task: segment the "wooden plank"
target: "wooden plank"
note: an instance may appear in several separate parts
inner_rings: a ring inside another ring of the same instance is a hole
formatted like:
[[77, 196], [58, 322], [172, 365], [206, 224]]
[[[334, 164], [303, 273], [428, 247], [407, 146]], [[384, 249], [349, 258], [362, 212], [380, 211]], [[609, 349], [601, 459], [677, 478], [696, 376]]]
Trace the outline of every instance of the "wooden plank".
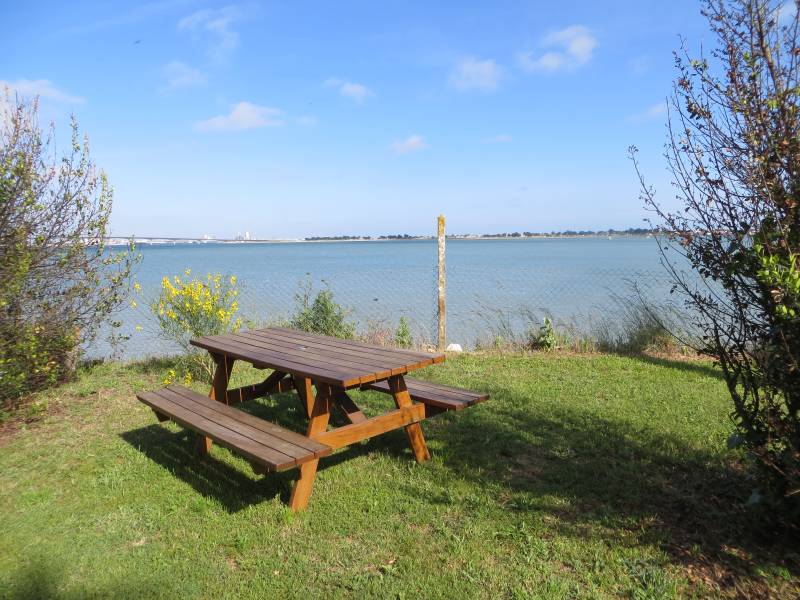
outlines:
[[[429, 392], [440, 397], [454, 397], [484, 399], [488, 398], [488, 394], [426, 381], [409, 378], [404, 378], [409, 391], [418, 391], [422, 393]], [[384, 381], [366, 386], [382, 387], [384, 391], [388, 391], [388, 383]]]
[[267, 433], [262, 430], [240, 421], [213, 409], [170, 389], [163, 389], [155, 393], [221, 426], [225, 427], [266, 447], [277, 451], [296, 460], [301, 460], [315, 457], [313, 453], [305, 448]]
[[[413, 400], [440, 407], [450, 410], [459, 410], [488, 399], [489, 394], [482, 394], [448, 386], [442, 386], [426, 382], [420, 382], [416, 380], [406, 379], [407, 388]], [[388, 382], [384, 381], [364, 386], [364, 388], [391, 394]], [[422, 383], [426, 385], [418, 385]]]
[[[425, 390], [409, 387], [409, 392], [414, 400], [422, 402], [443, 404], [455, 406], [458, 405], [470, 405], [480, 401], [473, 396], [463, 396], [459, 397], [452, 394], [445, 394], [432, 392], [429, 390]], [[372, 389], [386, 393], [390, 393], [388, 386], [376, 384], [373, 388], [370, 383], [367, 389]]]
[[[306, 357], [298, 356], [292, 356], [281, 350], [274, 350], [262, 347], [250, 340], [246, 339], [240, 339], [237, 334], [226, 334], [217, 336], [217, 342], [239, 351], [249, 352], [252, 356], [270, 359], [277, 359], [288, 364], [296, 364], [306, 368], [311, 367], [322, 373], [332, 374], [336, 376], [352, 376], [356, 375], [352, 371], [345, 368], [332, 365], [321, 365], [317, 362]], [[275, 369], [285, 371], [285, 369]]]
[[152, 392], [137, 395], [139, 399], [150, 407], [170, 416], [172, 420], [184, 427], [211, 438], [217, 443], [247, 458], [264, 464], [272, 469], [280, 471], [296, 466], [297, 462], [294, 458], [262, 445], [253, 440], [225, 427]]
[[322, 365], [311, 359], [291, 356], [283, 352], [259, 348], [253, 343], [233, 338], [231, 335], [218, 336], [214, 344], [220, 350], [232, 356], [236, 353], [243, 353], [251, 359], [272, 366], [278, 370], [289, 372], [304, 370], [312, 374], [315, 379], [332, 379], [337, 382], [346, 379], [353, 381], [360, 381], [360, 374], [341, 368], [326, 365]]
[[384, 368], [407, 369], [409, 364], [417, 365], [422, 363], [426, 366], [433, 363], [433, 357], [429, 355], [423, 355], [424, 360], [410, 360], [408, 356], [390, 349], [377, 350], [373, 347], [358, 344], [357, 346], [338, 344], [337, 339], [324, 336], [316, 336], [312, 337], [291, 335], [293, 330], [282, 330], [278, 332], [269, 330], [253, 330], [245, 333], [274, 343], [298, 345], [303, 345], [324, 353], [350, 357], [366, 364], [372, 364]]
[[423, 405], [419, 404], [403, 407], [366, 420], [362, 422], [347, 425], [311, 436], [317, 441], [335, 449], [349, 445], [404, 426], [409, 426], [417, 423], [425, 418], [425, 410]]
[[309, 333], [294, 329], [279, 327], [272, 327], [256, 331], [271, 332], [280, 332], [284, 335], [304, 338], [310, 340], [326, 341], [341, 346], [347, 346], [364, 349], [364, 348], [372, 350], [378, 353], [388, 353], [394, 355], [404, 355], [413, 360], [421, 360], [434, 359], [434, 362], [443, 362], [446, 357], [445, 354], [433, 354], [408, 350], [387, 348], [358, 341], [332, 337]]
[[213, 377], [211, 390], [209, 396], [211, 398], [223, 402], [227, 402], [227, 390], [230, 377], [235, 360], [222, 354], [210, 353], [217, 366]]
[[236, 335], [240, 338], [246, 338], [255, 342], [261, 347], [297, 356], [314, 358], [319, 364], [329, 364], [341, 368], [361, 371], [377, 378], [389, 377], [393, 374], [401, 374], [407, 371], [406, 362], [400, 363], [396, 357], [393, 362], [379, 358], [351, 354], [310, 342], [296, 341], [285, 339], [279, 340], [272, 337], [262, 337], [256, 332], [244, 332]]
[[265, 380], [257, 384], [242, 387], [227, 391], [226, 395], [227, 401], [226, 403], [230, 405], [269, 395], [273, 393], [281, 393], [294, 389], [290, 378], [286, 378], [286, 373], [279, 371], [273, 371]]
[[425, 363], [430, 364], [443, 362], [447, 356], [443, 354], [435, 354], [389, 348], [368, 344], [358, 341], [324, 336], [287, 328], [270, 328], [253, 331], [266, 332], [283, 337], [321, 343], [337, 348], [347, 348], [363, 350], [368, 350], [377, 356], [394, 357], [402, 357], [405, 362], [409, 364]]
[[337, 405], [342, 411], [347, 419], [352, 423], [359, 423], [367, 420], [367, 418], [361, 410], [344, 390], [337, 390], [333, 392], [333, 397]]
[[[293, 511], [303, 510], [307, 507], [318, 465], [320, 459], [315, 459], [306, 463], [300, 467], [300, 475], [293, 487], [289, 505]], [[309, 438], [322, 433], [327, 429], [330, 413], [330, 389], [319, 385], [316, 395], [313, 399], [313, 407], [309, 410], [310, 420], [307, 432]], [[302, 390], [308, 395], [311, 391], [311, 381], [306, 379], [298, 382], [297, 389]]]
[[330, 449], [310, 439], [306, 436], [290, 430], [237, 409], [220, 403], [206, 401], [206, 399], [183, 387], [173, 385], [166, 388], [187, 397], [190, 393], [196, 403], [205, 403], [208, 408], [227, 416], [237, 421], [302, 448], [316, 456], [323, 456], [330, 453]]
[[312, 365], [300, 364], [290, 360], [284, 355], [268, 354], [263, 351], [258, 351], [254, 348], [249, 348], [226, 341], [221, 335], [219, 340], [209, 337], [191, 340], [192, 345], [214, 352], [221, 352], [231, 357], [251, 363], [257, 368], [269, 368], [311, 378], [338, 386], [347, 388], [354, 387], [360, 384], [360, 378], [347, 373], [337, 372], [332, 372], [326, 369], [316, 368]]
[[[212, 378], [212, 385], [209, 393], [209, 397], [220, 402], [227, 402], [227, 389], [230, 377], [235, 360], [220, 354], [211, 353], [211, 356], [216, 365], [215, 371]], [[206, 455], [210, 452], [212, 445], [212, 439], [206, 436], [200, 436], [196, 441], [196, 451], [202, 455]]]
[[231, 336], [238, 340], [251, 342], [254, 346], [270, 351], [280, 352], [297, 359], [312, 359], [314, 363], [327, 368], [338, 368], [376, 377], [389, 377], [392, 370], [386, 370], [385, 365], [378, 365], [370, 364], [364, 361], [354, 361], [345, 356], [331, 353], [322, 353], [309, 348], [300, 348], [301, 344], [289, 342], [281, 343], [263, 339], [245, 332]]
[[463, 397], [473, 397], [477, 399], [487, 399], [489, 394], [437, 383], [417, 379], [405, 378], [406, 384], [409, 390], [429, 391], [433, 393]]
[[[313, 373], [315, 377], [331, 379], [338, 382], [349, 374], [342, 371], [316, 367], [310, 363], [297, 363], [282, 353], [268, 352], [229, 338], [226, 334], [225, 336], [207, 337], [202, 340], [194, 340], [190, 343], [199, 347], [203, 347], [213, 353], [222, 353], [231, 357], [250, 362], [257, 366], [290, 372], [305, 370]], [[285, 369], [282, 365], [287, 365]]]
[[300, 377], [296, 377], [294, 380], [294, 385], [300, 399], [304, 412], [309, 419], [311, 419], [315, 401], [315, 397], [311, 379]]
[[[430, 458], [430, 454], [427, 448], [422, 429], [420, 423], [412, 423], [405, 426], [405, 430], [415, 457], [418, 463], [424, 462]], [[407, 389], [403, 376], [401, 375], [389, 378], [388, 383], [396, 405], [400, 409], [414, 406]], [[415, 405], [421, 408], [422, 405]]]

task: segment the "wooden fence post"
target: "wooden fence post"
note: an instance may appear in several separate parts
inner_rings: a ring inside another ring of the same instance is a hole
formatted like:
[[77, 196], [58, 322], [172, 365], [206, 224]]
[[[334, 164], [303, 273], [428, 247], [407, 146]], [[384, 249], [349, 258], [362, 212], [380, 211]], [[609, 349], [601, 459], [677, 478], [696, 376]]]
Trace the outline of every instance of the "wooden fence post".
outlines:
[[443, 214], [438, 217], [437, 230], [438, 254], [438, 328], [437, 350], [441, 352], [445, 350], [446, 346], [446, 298], [445, 281], [446, 277], [445, 264], [445, 218]]

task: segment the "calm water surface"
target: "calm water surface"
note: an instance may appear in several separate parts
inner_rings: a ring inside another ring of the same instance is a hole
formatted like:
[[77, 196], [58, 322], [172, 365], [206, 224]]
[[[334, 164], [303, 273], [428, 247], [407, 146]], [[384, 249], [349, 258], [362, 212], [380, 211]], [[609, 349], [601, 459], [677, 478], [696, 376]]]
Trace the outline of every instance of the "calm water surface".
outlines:
[[[436, 244], [433, 240], [405, 241], [244, 244], [205, 244], [140, 246], [143, 258], [135, 277], [143, 289], [136, 299], [137, 307], [125, 309], [120, 316], [131, 339], [123, 348], [123, 355], [130, 358], [170, 351], [170, 346], [157, 339], [157, 330], [148, 306], [158, 291], [163, 276], [182, 275], [187, 268], [200, 277], [210, 272], [238, 276], [241, 287], [241, 314], [262, 324], [287, 318], [295, 309], [295, 295], [306, 281], [318, 289], [326, 285], [333, 291], [336, 299], [350, 310], [350, 318], [365, 329], [370, 323], [395, 328], [400, 315], [409, 319], [416, 336], [432, 340], [435, 329], [436, 289]], [[655, 298], [666, 297], [670, 285], [663, 268], [655, 239], [632, 237], [598, 238], [496, 240], [447, 240], [447, 281], [448, 339], [466, 346], [491, 336], [501, 322], [522, 328], [522, 311], [551, 316], [563, 323], [584, 323], [610, 313], [618, 295], [628, 294], [634, 281]], [[89, 350], [92, 355], [108, 354], [111, 348], [101, 339]]]

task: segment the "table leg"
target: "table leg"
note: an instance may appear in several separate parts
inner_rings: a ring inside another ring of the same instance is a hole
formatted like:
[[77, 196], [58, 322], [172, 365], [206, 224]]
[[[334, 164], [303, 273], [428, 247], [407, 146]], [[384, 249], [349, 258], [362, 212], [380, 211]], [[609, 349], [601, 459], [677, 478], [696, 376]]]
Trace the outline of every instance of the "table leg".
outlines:
[[[331, 392], [328, 386], [318, 385], [315, 396], [311, 380], [307, 378], [296, 377], [295, 381], [298, 393], [306, 405], [310, 406], [309, 412], [310, 419], [306, 435], [310, 437], [327, 430], [330, 414], [330, 408]], [[302, 510], [307, 507], [318, 465], [319, 458], [305, 463], [300, 466], [300, 475], [293, 487], [289, 506], [294, 511]]]
[[353, 401], [343, 389], [338, 389], [332, 392], [332, 396], [336, 403], [350, 423], [361, 423], [366, 421], [367, 419], [361, 410]]
[[[418, 422], [407, 425], [404, 427], [417, 463], [429, 460], [430, 456], [424, 437], [421, 426]], [[402, 374], [388, 378], [388, 382], [390, 391], [398, 408], [409, 407], [413, 405]]]
[[[227, 391], [230, 377], [235, 359], [222, 355], [211, 353], [212, 358], [216, 365], [215, 372], [213, 376], [211, 389], [209, 393], [209, 397], [216, 400], [227, 403]], [[206, 454], [210, 451], [212, 444], [211, 438], [197, 434], [197, 449], [200, 454]]]

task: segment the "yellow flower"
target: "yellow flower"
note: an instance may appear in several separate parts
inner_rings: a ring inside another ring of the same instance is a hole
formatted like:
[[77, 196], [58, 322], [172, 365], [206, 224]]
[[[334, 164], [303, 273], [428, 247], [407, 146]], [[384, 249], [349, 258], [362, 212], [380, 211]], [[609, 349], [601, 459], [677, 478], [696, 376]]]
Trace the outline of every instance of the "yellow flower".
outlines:
[[133, 287], [134, 290], [138, 292], [141, 290], [141, 286], [138, 282], [134, 282]]
[[142, 326], [140, 325], [136, 325], [135, 328], [136, 331], [142, 331]]
[[130, 304], [131, 308], [136, 308], [137, 306], [137, 304], [135, 300], [131, 300]]

